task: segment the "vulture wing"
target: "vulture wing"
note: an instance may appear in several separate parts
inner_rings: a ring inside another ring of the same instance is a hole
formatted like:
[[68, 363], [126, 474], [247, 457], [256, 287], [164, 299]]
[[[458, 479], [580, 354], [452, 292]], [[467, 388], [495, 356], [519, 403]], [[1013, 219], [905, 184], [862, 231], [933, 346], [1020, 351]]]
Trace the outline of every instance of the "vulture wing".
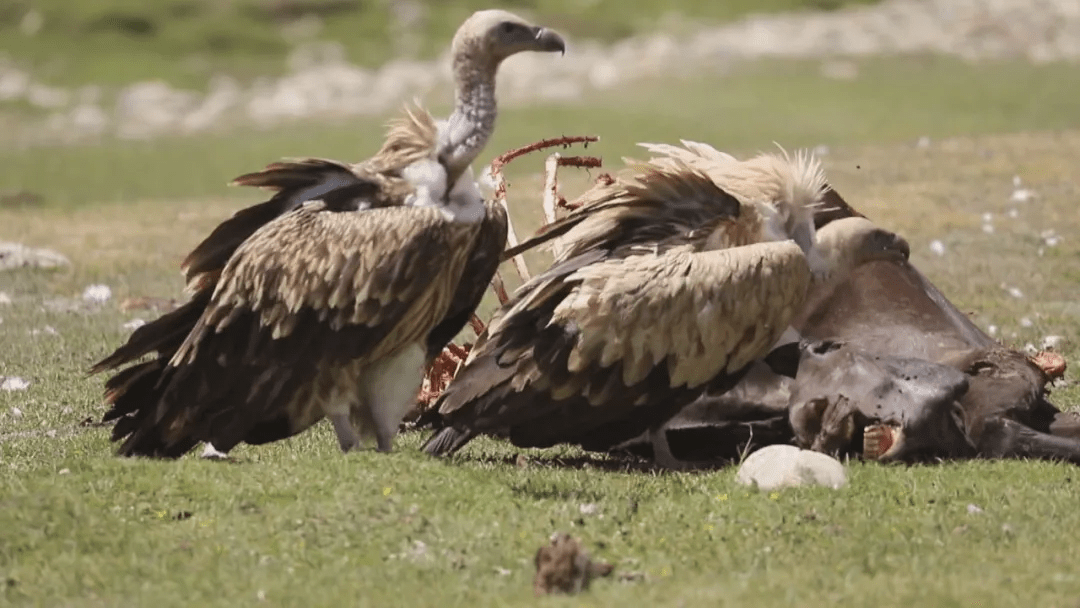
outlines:
[[486, 213], [475, 243], [467, 258], [463, 272], [446, 315], [432, 330], [428, 335], [426, 348], [428, 361], [434, 360], [448, 343], [464, 328], [481, 302], [500, 263], [500, 255], [507, 243], [508, 221], [506, 210], [496, 200], [486, 202]]
[[800, 248], [786, 240], [698, 253], [687, 248], [604, 261], [600, 252], [566, 261], [523, 287], [503, 315], [495, 320], [472, 352], [467, 363], [436, 404], [446, 426], [424, 446], [429, 453], [453, 453], [477, 433], [507, 433], [519, 447], [543, 447], [572, 442], [590, 450], [602, 450], [635, 436], [672, 416], [705, 388], [720, 390], [737, 382], [748, 365], [768, 351], [787, 327], [812, 278]]
[[231, 446], [250, 437], [255, 444], [268, 432], [278, 438], [294, 434], [318, 420], [322, 414], [303, 409], [312, 402], [317, 376], [350, 363], [355, 370], [425, 338], [437, 321], [445, 316], [464, 265], [464, 252], [471, 251], [479, 224], [453, 224], [436, 208], [396, 207], [361, 212], [334, 211], [342, 201], [308, 204], [265, 225], [239, 247], [224, 269], [210, 302], [155, 384], [148, 381], [118, 397], [105, 419], [121, 418], [114, 429], [114, 441], [126, 437], [120, 453], [178, 457], [199, 441], [213, 441], [216, 446]]
[[595, 185], [576, 200], [577, 208], [569, 214], [541, 228], [535, 236], [503, 252], [504, 260], [555, 238], [562, 237], [563, 252], [560, 259], [567, 259], [590, 249], [606, 249], [617, 257], [622, 257], [641, 247], [666, 249], [669, 243], [685, 244], [687, 235], [703, 237], [708, 235], [718, 222], [737, 219], [740, 214], [740, 202], [705, 173], [680, 161], [672, 160], [672, 167], [636, 163], [612, 183]]

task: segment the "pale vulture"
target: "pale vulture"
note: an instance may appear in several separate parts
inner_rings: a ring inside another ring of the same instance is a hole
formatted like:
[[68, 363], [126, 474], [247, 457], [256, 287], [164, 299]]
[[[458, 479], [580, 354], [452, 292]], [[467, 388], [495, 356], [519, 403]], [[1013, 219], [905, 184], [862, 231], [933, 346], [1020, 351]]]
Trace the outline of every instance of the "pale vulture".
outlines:
[[[685, 142], [686, 148], [650, 146], [663, 156], [635, 165], [612, 183], [595, 187], [584, 195], [584, 205], [547, 229], [542, 237], [560, 233], [559, 253], [552, 267], [525, 284], [491, 321], [462, 368], [427, 417], [443, 427], [424, 444], [428, 454], [453, 454], [479, 433], [506, 436], [518, 447], [546, 447], [562, 443], [600, 452], [644, 432], [652, 432], [705, 390], [723, 391], [734, 385], [752, 362], [765, 356], [785, 331], [812, 283], [836, 280], [856, 265], [875, 259], [906, 259], [909, 250], [904, 240], [860, 217], [836, 222], [816, 236], [811, 219], [826, 187], [822, 167], [812, 157], [764, 154], [741, 162], [703, 145]], [[667, 466], [679, 466], [656, 433], [657, 461]], [[687, 158], [702, 156], [700, 167]]]
[[507, 218], [501, 205], [483, 202], [469, 167], [487, 143], [496, 122], [495, 77], [501, 61], [520, 51], [562, 52], [566, 47], [560, 35], [501, 10], [475, 12], [460, 28], [451, 43], [457, 102], [449, 120], [437, 122], [425, 110], [405, 108], [404, 116], [390, 124], [387, 139], [375, 156], [354, 166], [316, 158], [273, 164], [263, 171], [238, 178], [235, 182], [278, 190], [270, 201], [242, 210], [221, 224], [183, 261], [190, 302], [135, 331], [123, 346], [90, 369], [92, 373], [115, 369], [155, 352], [154, 358], [116, 372], [106, 383], [106, 397], [112, 406], [103, 420], [117, 420], [112, 434], [119, 454], [177, 458], [202, 441], [225, 453], [240, 442], [259, 444], [293, 436], [328, 416], [344, 452], [373, 435], [379, 451], [389, 451], [401, 418], [414, 405], [424, 368], [466, 324], [493, 275], [506, 242]]

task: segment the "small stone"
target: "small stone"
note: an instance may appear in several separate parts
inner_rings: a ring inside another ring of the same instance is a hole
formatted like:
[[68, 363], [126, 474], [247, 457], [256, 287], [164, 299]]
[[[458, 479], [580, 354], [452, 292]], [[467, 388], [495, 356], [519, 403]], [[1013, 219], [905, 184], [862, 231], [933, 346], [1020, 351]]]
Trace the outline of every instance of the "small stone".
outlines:
[[0, 292], [0, 305], [10, 305], [12, 302], [11, 296], [4, 292]]
[[71, 473], [70, 469], [66, 468], [64, 468], [58, 471], [58, 475], [67, 475]]
[[[26, 390], [30, 385], [29, 381], [19, 377], [11, 377], [0, 377], [3, 381], [0, 381], [0, 390], [10, 391]], [[13, 408], [13, 412], [18, 412], [17, 416], [22, 414], [17, 408]]]
[[87, 287], [83, 292], [82, 297], [85, 301], [98, 303], [102, 303], [110, 299], [112, 294], [111, 290], [108, 286], [100, 284], [95, 284]]
[[1019, 322], [1021, 327], [1028, 328], [1033, 327], [1033, 321], [1027, 317], [1022, 317]]
[[931, 143], [931, 139], [926, 135], [919, 137], [916, 143], [916, 147], [925, 149], [929, 147]]
[[49, 438], [55, 438], [58, 432], [54, 429], [50, 429], [45, 432], [45, 436]]
[[987, 333], [991, 336], [997, 335], [998, 331], [998, 327], [995, 325], [989, 325], [987, 329]]
[[982, 508], [974, 504], [968, 504], [966, 508], [969, 515], [981, 514], [984, 512]]
[[939, 240], [935, 240], [930, 243], [930, 248], [932, 252], [939, 256], [943, 256], [946, 251], [944, 244]]
[[134, 330], [146, 324], [144, 320], [139, 318], [135, 318], [123, 324], [123, 329]]
[[63, 255], [48, 249], [34, 249], [18, 243], [10, 242], [0, 242], [0, 271], [18, 268], [53, 268], [70, 265], [70, 261]]
[[1042, 350], [1052, 349], [1056, 349], [1064, 340], [1063, 336], [1057, 335], [1048, 335], [1043, 338], [1042, 345]]
[[1023, 188], [1014, 190], [1011, 196], [1010, 201], [1017, 202], [1023, 203], [1035, 198], [1036, 194], [1034, 191]]
[[836, 489], [845, 486], [847, 482], [845, 469], [842, 463], [830, 456], [822, 453], [801, 449], [795, 446], [778, 444], [765, 447], [751, 454], [740, 467], [735, 480], [744, 485], [756, 485], [761, 492], [807, 485], [819, 485]]
[[588, 503], [579, 505], [579, 512], [583, 515], [591, 515], [595, 514], [598, 510], [598, 506], [594, 503]]

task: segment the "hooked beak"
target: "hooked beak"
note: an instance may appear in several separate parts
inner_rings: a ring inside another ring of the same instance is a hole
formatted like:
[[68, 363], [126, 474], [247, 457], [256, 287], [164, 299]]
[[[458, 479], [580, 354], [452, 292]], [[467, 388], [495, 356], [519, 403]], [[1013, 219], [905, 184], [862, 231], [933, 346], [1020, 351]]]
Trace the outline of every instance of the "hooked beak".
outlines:
[[544, 52], [553, 52], [558, 51], [561, 55], [565, 55], [565, 41], [560, 35], [553, 31], [542, 27], [536, 27], [535, 40], [537, 44], [537, 50]]
[[883, 247], [884, 258], [893, 261], [904, 262], [908, 261], [910, 254], [910, 245], [904, 238], [891, 232]]

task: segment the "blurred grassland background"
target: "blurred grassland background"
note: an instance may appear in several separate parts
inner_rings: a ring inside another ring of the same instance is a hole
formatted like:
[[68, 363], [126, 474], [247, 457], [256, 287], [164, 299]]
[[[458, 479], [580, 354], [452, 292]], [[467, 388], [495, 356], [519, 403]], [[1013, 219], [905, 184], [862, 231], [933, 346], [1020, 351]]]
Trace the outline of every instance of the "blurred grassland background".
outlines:
[[[419, 455], [420, 434], [406, 433], [394, 455], [340, 454], [326, 425], [285, 443], [234, 451], [239, 463], [122, 461], [112, 457], [107, 430], [81, 424], [101, 416], [101, 380], [83, 373], [154, 312], [117, 306], [129, 297], [183, 298], [177, 263], [216, 223], [263, 194], [224, 186], [231, 179], [282, 157], [317, 156], [357, 161], [377, 150], [389, 111], [274, 121], [258, 128], [230, 120], [198, 133], [163, 132], [138, 139], [104, 135], [65, 141], [48, 128], [54, 110], [14, 93], [0, 103], [0, 240], [54, 249], [72, 261], [60, 269], [0, 270], [0, 375], [28, 381], [26, 390], [0, 391], [0, 605], [79, 606], [415, 605], [531, 606], [532, 555], [554, 530], [570, 531], [631, 580], [599, 581], [587, 595], [545, 601], [552, 606], [800, 606], [1075, 606], [1080, 598], [1077, 543], [1069, 532], [1080, 528], [1075, 466], [1032, 462], [973, 462], [907, 467], [851, 462], [846, 490], [809, 488], [766, 494], [736, 486], [733, 468], [701, 473], [658, 473], [565, 449], [527, 450], [528, 465], [516, 466], [517, 449], [480, 439], [449, 463]], [[1021, 53], [980, 61], [925, 53], [722, 62], [558, 99], [523, 96], [503, 105], [497, 133], [475, 170], [506, 149], [560, 134], [596, 134], [602, 141], [588, 149], [616, 171], [623, 156], [643, 156], [635, 142], [697, 139], [742, 156], [781, 145], [818, 151], [834, 187], [855, 207], [912, 241], [914, 263], [982, 327], [1017, 349], [1054, 340], [1071, 361], [1080, 353], [1080, 183], [1080, 82], [1075, 61], [1032, 62]], [[243, 84], [284, 74], [296, 49], [314, 40], [338, 43], [349, 63], [373, 69], [394, 58], [433, 59], [477, 2], [11, 0], [0, 6], [0, 100], [18, 84], [14, 69], [53, 91], [96, 87], [103, 101], [139, 81], [158, 80], [175, 87], [205, 92], [215, 76], [227, 75]], [[797, 0], [652, 2], [519, 0], [500, 5], [558, 29], [572, 40], [609, 44], [658, 32], [685, 34], [763, 12], [842, 15], [850, 2]], [[540, 226], [541, 153], [510, 165], [510, 203], [522, 237]], [[1080, 406], [1075, 369], [1051, 395], [1063, 409]], [[595, 174], [563, 171], [562, 193], [571, 199]], [[435, 87], [422, 98], [437, 114], [449, 111], [447, 91]], [[111, 287], [112, 299], [96, 305], [80, 296], [93, 283]], [[1025, 19], [1050, 5], [1013, 2]], [[545, 254], [532, 253], [530, 267], [542, 268]], [[889, 0], [899, 10], [918, 1]]]

